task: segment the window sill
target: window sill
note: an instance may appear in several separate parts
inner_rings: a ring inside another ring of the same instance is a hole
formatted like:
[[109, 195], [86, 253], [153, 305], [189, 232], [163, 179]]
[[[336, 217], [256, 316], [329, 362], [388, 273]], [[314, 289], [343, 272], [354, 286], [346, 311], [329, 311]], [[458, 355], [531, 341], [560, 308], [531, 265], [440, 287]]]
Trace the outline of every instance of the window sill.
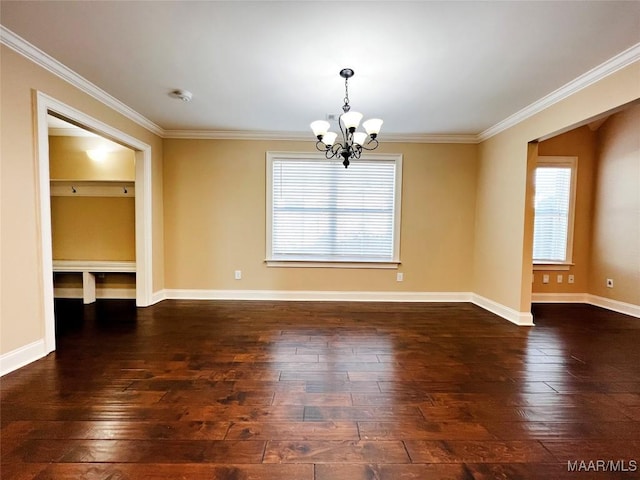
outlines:
[[573, 263], [533, 263], [533, 271], [547, 270], [552, 271], [567, 271], [571, 269], [574, 265]]
[[270, 260], [268, 259], [264, 261], [268, 267], [301, 268], [339, 268], [362, 269], [397, 269], [401, 262], [397, 261], [346, 261], [324, 260]]

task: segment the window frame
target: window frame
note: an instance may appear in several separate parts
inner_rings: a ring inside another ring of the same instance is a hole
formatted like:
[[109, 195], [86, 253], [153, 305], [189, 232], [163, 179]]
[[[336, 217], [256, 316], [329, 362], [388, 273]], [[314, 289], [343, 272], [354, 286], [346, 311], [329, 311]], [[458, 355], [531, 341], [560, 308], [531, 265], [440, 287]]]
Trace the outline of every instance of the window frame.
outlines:
[[266, 156], [266, 252], [265, 262], [268, 267], [356, 268], [397, 269], [400, 264], [400, 243], [402, 200], [402, 154], [363, 154], [360, 160], [351, 160], [352, 164], [361, 161], [392, 161], [395, 165], [394, 212], [393, 235], [393, 255], [391, 260], [385, 261], [370, 261], [326, 259], [279, 259], [273, 257], [272, 248], [273, 213], [273, 161], [278, 160], [303, 160], [327, 162], [333, 161], [341, 164], [341, 159], [327, 160], [323, 153], [315, 152], [283, 152], [267, 151]]
[[[566, 167], [570, 168], [571, 172], [567, 229], [566, 253], [564, 261], [556, 261], [532, 258], [533, 265], [533, 270], [569, 270], [574, 265], [573, 260], [574, 229], [575, 225], [575, 214], [578, 166], [578, 157], [574, 156], [539, 156], [534, 171], [534, 193], [533, 197], [534, 207], [533, 224], [532, 234], [535, 233], [535, 200], [536, 196], [535, 183], [535, 176], [538, 168], [559, 168]], [[535, 235], [532, 244], [532, 257], [534, 249]]]

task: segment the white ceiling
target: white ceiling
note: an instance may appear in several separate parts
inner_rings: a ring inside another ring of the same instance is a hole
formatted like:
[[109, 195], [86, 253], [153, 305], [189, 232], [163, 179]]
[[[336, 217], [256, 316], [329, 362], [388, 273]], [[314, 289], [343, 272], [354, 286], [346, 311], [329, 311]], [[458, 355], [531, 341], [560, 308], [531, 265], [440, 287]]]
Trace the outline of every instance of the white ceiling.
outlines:
[[[349, 86], [352, 107], [366, 116], [384, 118], [383, 134], [479, 134], [586, 72], [640, 42], [640, 1], [589, 1], [383, 2], [105, 1], [1, 1], [0, 16], [2, 25], [48, 54], [165, 130], [218, 130], [282, 132], [308, 132], [309, 122], [340, 111], [345, 87], [337, 72], [344, 67], [352, 67], [356, 73]], [[194, 99], [188, 104], [172, 98], [168, 94], [177, 87], [192, 91]]]

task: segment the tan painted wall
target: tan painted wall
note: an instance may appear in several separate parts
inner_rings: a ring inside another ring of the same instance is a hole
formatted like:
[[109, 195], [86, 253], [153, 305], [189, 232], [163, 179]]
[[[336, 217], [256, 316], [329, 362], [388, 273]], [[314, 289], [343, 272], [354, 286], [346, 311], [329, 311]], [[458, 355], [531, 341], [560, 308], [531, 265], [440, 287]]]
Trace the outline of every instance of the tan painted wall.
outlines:
[[162, 142], [160, 138], [6, 47], [2, 45], [0, 53], [0, 182], [0, 217], [1, 221], [0, 238], [1, 287], [0, 310], [0, 355], [44, 338], [43, 296], [40, 268], [40, 222], [37, 215], [38, 207], [36, 136], [34, 113], [34, 91], [39, 90], [152, 146], [153, 246], [153, 289], [158, 290], [164, 287], [163, 254], [162, 180]]
[[[403, 154], [403, 191], [400, 271], [406, 276], [404, 282], [396, 282], [396, 270], [305, 268], [278, 268], [265, 266], [265, 152], [270, 151], [310, 151], [314, 146], [308, 142], [285, 142], [214, 140], [169, 140], [164, 144], [165, 242], [166, 287], [172, 289], [227, 289], [352, 291], [422, 291], [467, 292], [471, 290], [476, 168], [476, 145], [458, 145], [385, 144], [382, 151]], [[243, 270], [243, 280], [234, 280], [234, 270]]]
[[[92, 137], [49, 136], [50, 178], [64, 180], [112, 180], [135, 181], [135, 156], [134, 151], [116, 144], [105, 139]], [[91, 160], [85, 152], [90, 149], [94, 149], [106, 144], [112, 149], [104, 160], [99, 162]]]
[[[609, 118], [598, 131], [598, 168], [595, 195], [591, 258], [591, 267], [589, 279], [589, 293], [603, 297], [640, 306], [640, 104]], [[606, 288], [606, 278], [614, 279], [614, 288]]]
[[[97, 292], [106, 288], [115, 289], [124, 289], [131, 290], [133, 295], [135, 295], [135, 273], [109, 273], [107, 274], [97, 274], [95, 279]], [[55, 284], [55, 288], [72, 288], [80, 290], [83, 286], [82, 273], [54, 273]]]
[[[51, 197], [51, 210], [53, 258], [57, 260], [135, 260], [135, 199], [131, 197], [83, 197]], [[105, 139], [93, 137], [49, 136], [49, 163], [51, 179], [80, 180], [114, 180], [131, 181], [135, 180], [135, 155], [133, 150], [123, 147]], [[101, 161], [96, 161], [89, 158], [85, 151], [103, 146], [110, 150], [105, 159]]]
[[532, 217], [525, 215], [525, 206], [531, 199], [527, 189], [529, 171], [528, 166], [528, 143], [560, 131], [565, 131], [585, 120], [619, 106], [640, 98], [640, 61], [612, 74], [556, 104], [481, 143], [479, 153], [474, 265], [474, 292], [519, 312], [529, 312], [531, 300], [531, 248], [533, 233]]
[[135, 261], [135, 199], [128, 197], [82, 197], [60, 196], [51, 198], [52, 233], [53, 255], [54, 260], [88, 260]]
[[[537, 152], [541, 156], [578, 156], [573, 249], [573, 264], [568, 271], [544, 270], [534, 270], [533, 293], [584, 293], [588, 291], [588, 286], [591, 237], [591, 225], [593, 202], [594, 177], [596, 164], [596, 144], [597, 134], [587, 126], [583, 126], [539, 143]], [[548, 274], [550, 278], [550, 283], [546, 284], [541, 283], [543, 274]], [[574, 274], [575, 283], [570, 285], [567, 281], [567, 274]], [[557, 274], [563, 275], [563, 283], [557, 283]]]

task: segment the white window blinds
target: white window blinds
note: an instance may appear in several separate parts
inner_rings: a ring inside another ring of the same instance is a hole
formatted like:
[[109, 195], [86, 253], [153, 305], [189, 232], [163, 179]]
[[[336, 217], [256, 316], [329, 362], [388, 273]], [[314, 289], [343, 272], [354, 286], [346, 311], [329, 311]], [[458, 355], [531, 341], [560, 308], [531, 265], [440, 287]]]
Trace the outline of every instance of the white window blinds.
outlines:
[[573, 177], [574, 165], [547, 164], [536, 167], [535, 176], [535, 208], [533, 258], [536, 263], [547, 262], [554, 263], [571, 261], [570, 254], [570, 244], [572, 228]]
[[324, 158], [285, 158], [274, 156], [269, 162], [271, 205], [270, 252], [266, 252], [269, 260], [280, 260], [346, 262], [391, 262], [396, 260], [397, 248], [396, 216], [397, 212], [397, 165], [395, 159], [367, 160], [353, 161], [346, 170], [339, 161], [330, 161]]

